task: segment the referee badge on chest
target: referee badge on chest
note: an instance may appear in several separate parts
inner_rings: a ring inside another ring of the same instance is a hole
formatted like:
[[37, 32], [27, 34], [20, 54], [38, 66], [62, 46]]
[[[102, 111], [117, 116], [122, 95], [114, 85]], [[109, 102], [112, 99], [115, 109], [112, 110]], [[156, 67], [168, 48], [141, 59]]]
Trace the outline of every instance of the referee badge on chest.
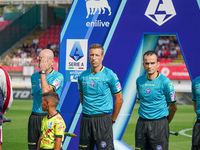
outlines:
[[150, 88], [147, 88], [146, 91], [147, 94], [150, 94], [151, 90]]
[[90, 84], [91, 87], [94, 87], [95, 85], [95, 81], [91, 81]]

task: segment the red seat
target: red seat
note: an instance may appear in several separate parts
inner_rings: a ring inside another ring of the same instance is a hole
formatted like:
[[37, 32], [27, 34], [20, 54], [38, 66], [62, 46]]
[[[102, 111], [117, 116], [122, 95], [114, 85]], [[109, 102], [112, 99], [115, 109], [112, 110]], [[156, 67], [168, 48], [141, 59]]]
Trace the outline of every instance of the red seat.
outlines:
[[52, 25], [50, 29], [53, 30], [51, 29], [55, 30], [56, 26], [54, 25]]
[[42, 34], [40, 37], [40, 38], [44, 38], [46, 34]]
[[55, 29], [56, 27], [56, 29], [60, 29], [60, 25], [56, 25]]
[[55, 34], [51, 34], [50, 37], [50, 39], [54, 39], [55, 38]]
[[51, 29], [50, 32], [50, 34], [55, 34], [56, 29], [55, 31], [55, 29]]
[[58, 57], [54, 57], [54, 62], [58, 63], [59, 59]]
[[57, 44], [59, 44], [59, 39], [55, 39], [54, 43]]
[[172, 62], [172, 58], [167, 58], [166, 61], [166, 63], [171, 63]]
[[40, 38], [39, 41], [39, 43], [43, 43], [44, 42], [44, 38]]
[[59, 34], [60, 32], [60, 30], [55, 30], [55, 34]]
[[51, 44], [52, 44], [56, 41], [54, 39], [50, 39]]
[[44, 41], [46, 45], [48, 43], [50, 39], [46, 39]]
[[59, 34], [55, 34], [55, 39], [59, 39]]
[[50, 34], [50, 30], [48, 30], [47, 29], [46, 34]]
[[45, 36], [45, 38], [50, 38], [50, 34], [48, 33], [46, 33]]
[[159, 62], [161, 63], [165, 63], [166, 62], [166, 58], [159, 58]]

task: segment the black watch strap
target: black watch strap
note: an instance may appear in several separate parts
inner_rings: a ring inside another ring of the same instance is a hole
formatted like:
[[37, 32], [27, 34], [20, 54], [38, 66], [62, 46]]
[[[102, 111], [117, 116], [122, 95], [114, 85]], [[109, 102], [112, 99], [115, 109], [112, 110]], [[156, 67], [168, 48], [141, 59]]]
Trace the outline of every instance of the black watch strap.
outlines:
[[42, 70], [38, 72], [41, 74], [46, 74], [46, 71]]
[[112, 124], [116, 123], [114, 122], [116, 121], [112, 120]]

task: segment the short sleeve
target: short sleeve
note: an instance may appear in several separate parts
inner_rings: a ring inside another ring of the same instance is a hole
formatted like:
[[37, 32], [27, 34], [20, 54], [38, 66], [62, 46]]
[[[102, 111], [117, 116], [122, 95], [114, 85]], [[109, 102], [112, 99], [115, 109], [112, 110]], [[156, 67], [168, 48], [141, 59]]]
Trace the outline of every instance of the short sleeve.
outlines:
[[195, 86], [195, 82], [192, 82], [192, 88], [191, 86], [192, 90], [192, 99], [195, 103], [196, 101], [196, 97]]
[[60, 87], [63, 85], [63, 77], [64, 76], [60, 75], [54, 79], [51, 85], [55, 88], [55, 91]]
[[79, 74], [77, 85], [78, 83], [78, 88], [79, 92], [83, 93], [82, 86], [81, 78]]
[[120, 92], [122, 90], [121, 85], [118, 78], [116, 74], [115, 75], [114, 73], [110, 75], [110, 79], [109, 82], [112, 94], [116, 94]]
[[173, 83], [168, 79], [167, 78], [164, 82], [164, 90], [167, 101], [167, 103], [172, 103], [176, 102], [176, 96]]
[[55, 127], [55, 136], [59, 137], [58, 136], [60, 137], [64, 135], [65, 127], [65, 125], [63, 121], [61, 120], [57, 120], [54, 127]]
[[138, 85], [138, 78], [136, 81], [136, 90], [137, 94], [136, 92], [137, 96], [136, 98], [138, 99], [136, 100], [140, 100], [139, 95], [138, 91], [139, 93]]
[[41, 132], [43, 132], [44, 126], [44, 119], [46, 118], [43, 118], [41, 128]]

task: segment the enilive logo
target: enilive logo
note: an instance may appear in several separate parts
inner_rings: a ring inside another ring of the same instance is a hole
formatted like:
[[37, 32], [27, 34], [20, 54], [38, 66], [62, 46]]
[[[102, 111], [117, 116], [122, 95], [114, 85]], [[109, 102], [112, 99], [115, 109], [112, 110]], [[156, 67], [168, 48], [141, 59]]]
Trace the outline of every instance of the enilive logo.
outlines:
[[176, 15], [176, 12], [173, 5], [172, 0], [150, 0], [149, 4], [145, 13], [146, 16], [160, 26]]
[[[108, 12], [108, 16], [112, 15], [111, 14], [111, 7], [109, 5], [107, 0], [86, 0], [86, 4], [87, 14], [86, 18], [88, 18], [90, 14], [91, 15], [95, 15], [95, 13], [101, 14], [105, 14], [107, 8]], [[110, 22], [106, 21], [105, 22], [100, 20], [96, 20], [91, 22], [86, 22], [86, 26], [89, 27], [108, 27], [110, 26]]]
[[101, 10], [103, 10], [102, 14], [105, 14], [105, 8], [107, 8], [109, 12], [108, 16], [109, 15], [111, 15], [111, 9], [109, 5], [107, 0], [86, 0], [86, 4], [87, 14], [86, 18], [90, 17], [88, 16], [90, 15], [94, 15], [97, 11], [98, 9], [98, 14], [101, 14]]

